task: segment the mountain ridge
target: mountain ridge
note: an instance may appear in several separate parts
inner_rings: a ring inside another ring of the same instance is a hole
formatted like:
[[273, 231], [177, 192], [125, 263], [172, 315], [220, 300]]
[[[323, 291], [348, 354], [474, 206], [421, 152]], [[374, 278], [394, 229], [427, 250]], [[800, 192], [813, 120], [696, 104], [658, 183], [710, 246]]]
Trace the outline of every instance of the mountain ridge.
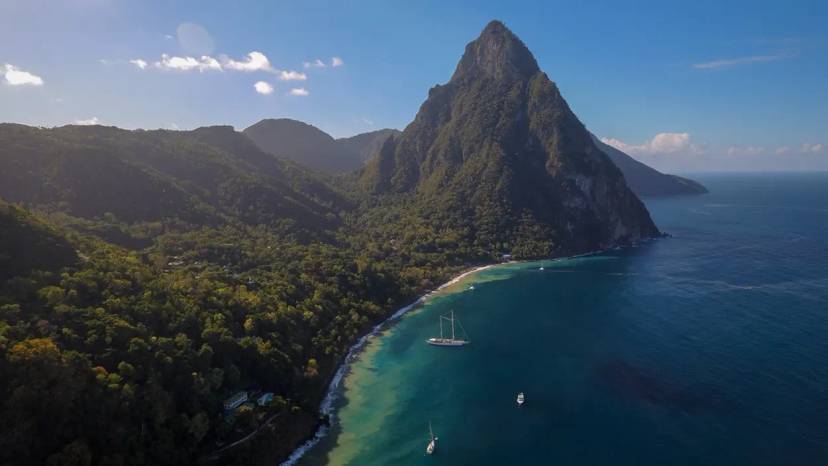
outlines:
[[702, 194], [708, 192], [703, 185], [693, 180], [676, 175], [665, 174], [637, 160], [620, 150], [602, 142], [592, 134], [593, 140], [598, 148], [608, 155], [613, 162], [623, 172], [629, 186], [638, 196], [652, 196], [650, 197]]
[[263, 151], [273, 155], [286, 158], [323, 173], [333, 175], [349, 172], [360, 168], [370, 157], [385, 138], [399, 131], [388, 128], [362, 133], [349, 137], [336, 139], [313, 125], [297, 120], [288, 118], [262, 119], [241, 131]]
[[[629, 186], [637, 195], [650, 197], [699, 194], [707, 192], [703, 185], [691, 179], [658, 171], [594, 137], [593, 141], [599, 149], [609, 156], [613, 163], [622, 171]], [[362, 133], [349, 137], [336, 139], [318, 129], [316, 134], [328, 141], [333, 140], [337, 148], [331, 150], [332, 156], [318, 160], [315, 169], [328, 174], [343, 174], [362, 168], [381, 149], [383, 144], [392, 136], [398, 136], [403, 132], [388, 128]], [[280, 144], [278, 140], [269, 145], [254, 142], [258, 147], [275, 155], [283, 155], [294, 162], [305, 165], [308, 155], [307, 150], [292, 151], [288, 148], [280, 149]], [[297, 120], [283, 118], [272, 121], [290, 125], [294, 123], [307, 124]], [[336, 160], [336, 164], [340, 164], [338, 169], [329, 163], [332, 158]], [[245, 134], [253, 140], [250, 134]]]

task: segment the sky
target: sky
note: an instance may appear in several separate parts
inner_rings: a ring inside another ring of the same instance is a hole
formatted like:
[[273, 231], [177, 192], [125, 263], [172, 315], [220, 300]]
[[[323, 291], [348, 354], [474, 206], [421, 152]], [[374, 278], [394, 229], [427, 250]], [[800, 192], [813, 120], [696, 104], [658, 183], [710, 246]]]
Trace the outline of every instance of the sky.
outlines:
[[337, 1], [45, 0], [0, 0], [0, 121], [34, 125], [99, 124], [131, 128], [190, 129], [204, 125], [229, 124], [240, 130], [263, 118], [292, 118], [308, 122], [338, 138], [387, 127], [402, 129], [412, 120], [430, 87], [448, 81], [467, 43], [475, 38], [489, 20], [500, 19], [523, 40], [587, 128], [608, 143], [661, 170], [676, 172], [735, 170], [828, 170], [828, 3], [824, 1], [584, 1]]

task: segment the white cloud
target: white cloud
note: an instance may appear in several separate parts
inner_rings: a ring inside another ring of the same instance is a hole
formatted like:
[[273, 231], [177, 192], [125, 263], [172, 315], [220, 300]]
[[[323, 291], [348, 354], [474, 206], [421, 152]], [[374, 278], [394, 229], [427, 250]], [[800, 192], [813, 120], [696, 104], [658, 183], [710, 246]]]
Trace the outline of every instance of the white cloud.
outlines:
[[143, 70], [147, 68], [148, 64], [145, 60], [141, 59], [133, 59], [128, 62], [134, 65], [140, 69]]
[[801, 152], [806, 153], [820, 153], [825, 149], [825, 145], [821, 143], [812, 144], [808, 143], [804, 143], [800, 148]]
[[289, 70], [291, 71], [283, 71], [279, 72], [279, 79], [285, 81], [291, 81], [296, 80], [303, 81], [307, 79], [307, 76], [303, 73], [295, 71]]
[[222, 71], [222, 67], [217, 60], [209, 56], [203, 56], [199, 59], [187, 56], [186, 57], [172, 56], [163, 53], [161, 60], [155, 63], [155, 66], [161, 69], [183, 71], [188, 71], [196, 69], [202, 72], [212, 70]]
[[29, 72], [21, 70], [13, 65], [9, 64], [4, 64], [3, 78], [5, 83], [12, 86], [41, 86], [45, 83], [42, 78]]
[[765, 148], [758, 146], [732, 146], [727, 149], [727, 154], [730, 156], [753, 156], [760, 155], [765, 153]]
[[76, 120], [75, 119], [74, 124], [79, 125], [96, 125], [100, 124], [100, 120], [96, 117], [91, 117], [93, 118]]
[[290, 90], [289, 94], [295, 96], [307, 96], [309, 95], [309, 91], [308, 91], [304, 88], [294, 88]]
[[254, 88], [258, 94], [268, 95], [274, 93], [274, 87], [270, 84], [264, 81], [259, 81], [254, 84]]
[[331, 66], [334, 67], [338, 67], [344, 65], [344, 64], [343, 60], [339, 57], [332, 57], [331, 62]]
[[304, 68], [324, 68], [328, 66], [321, 60], [317, 58], [312, 62], [304, 62], [303, 64]]
[[641, 155], [678, 154], [699, 154], [704, 152], [703, 148], [693, 143], [689, 133], [658, 133], [649, 141], [638, 145], [625, 142], [614, 138], [601, 138], [602, 142], [618, 149], [630, 155]]
[[778, 53], [780, 54], [751, 56], [726, 59], [720, 59], [707, 62], [693, 64], [692, 67], [698, 69], [713, 69], [732, 66], [756, 63], [775, 61], [791, 57], [792, 55], [788, 53]]
[[215, 59], [209, 56], [202, 56], [201, 61], [203, 69], [217, 70], [221, 71], [222, 67], [219, 62]]
[[254, 51], [248, 54], [246, 60], [240, 61], [229, 59], [225, 59], [224, 64], [225, 67], [232, 70], [249, 72], [256, 71], [273, 71], [267, 57], [262, 52]]

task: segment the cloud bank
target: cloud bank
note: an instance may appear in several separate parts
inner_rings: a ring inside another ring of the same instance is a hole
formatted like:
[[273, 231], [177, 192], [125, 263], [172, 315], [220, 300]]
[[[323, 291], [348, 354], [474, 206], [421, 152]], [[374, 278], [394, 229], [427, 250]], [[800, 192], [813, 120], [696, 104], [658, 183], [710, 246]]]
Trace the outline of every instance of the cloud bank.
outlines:
[[673, 154], [699, 154], [704, 152], [703, 148], [693, 143], [689, 133], [674, 133], [665, 132], [657, 134], [650, 140], [642, 144], [632, 144], [613, 138], [601, 138], [601, 141], [630, 155], [650, 155]]
[[247, 54], [246, 60], [238, 61], [223, 57], [224, 67], [227, 69], [246, 72], [263, 71], [274, 71], [266, 55], [261, 52], [253, 51]]
[[198, 59], [193, 57], [188, 57], [171, 56], [163, 54], [160, 61], [155, 62], [155, 66], [160, 69], [169, 70], [184, 71], [197, 70], [201, 72], [214, 70], [221, 71], [223, 66], [214, 58], [205, 55]]

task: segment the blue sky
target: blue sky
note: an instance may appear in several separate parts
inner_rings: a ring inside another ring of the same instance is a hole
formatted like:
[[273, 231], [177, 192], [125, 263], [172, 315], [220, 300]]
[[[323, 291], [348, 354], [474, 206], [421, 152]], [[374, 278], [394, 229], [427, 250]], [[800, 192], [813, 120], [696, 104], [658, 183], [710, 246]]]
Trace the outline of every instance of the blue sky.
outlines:
[[[659, 168], [675, 171], [793, 169], [828, 169], [828, 1], [557, 2], [447, 1], [250, 2], [86, 0], [0, 0], [0, 121], [49, 126], [89, 121], [129, 128], [190, 128], [213, 124], [231, 124], [239, 130], [265, 117], [289, 117], [309, 122], [338, 137], [385, 127], [403, 128], [412, 119], [431, 86], [448, 80], [467, 42], [475, 38], [490, 19], [500, 19], [521, 37], [586, 126], [604, 140]], [[319, 59], [325, 66], [304, 66]]]

